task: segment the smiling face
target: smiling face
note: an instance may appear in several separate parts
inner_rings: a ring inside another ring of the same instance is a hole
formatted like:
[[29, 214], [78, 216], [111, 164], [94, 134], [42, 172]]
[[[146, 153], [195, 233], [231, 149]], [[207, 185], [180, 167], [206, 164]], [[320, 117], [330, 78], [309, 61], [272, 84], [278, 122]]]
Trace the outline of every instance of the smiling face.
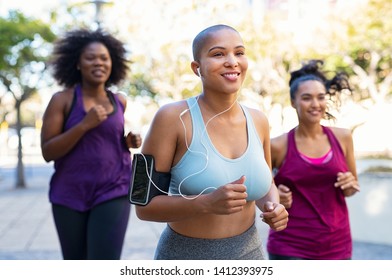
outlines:
[[241, 87], [245, 78], [248, 67], [248, 62], [245, 53], [245, 48], [242, 39], [238, 33], [234, 30], [226, 28], [217, 30], [210, 33], [200, 51], [200, 56], [199, 60], [196, 64], [199, 66], [200, 76], [203, 82], [203, 88], [204, 92], [211, 90], [212, 91], [227, 93], [236, 93]]
[[324, 85], [320, 81], [314, 80], [308, 80], [303, 82], [299, 85], [295, 95], [295, 98], [291, 100], [292, 107], [296, 109], [299, 120], [299, 122], [308, 123], [319, 123], [325, 115], [327, 105], [326, 94], [326, 89]]
[[82, 78], [83, 83], [87, 83], [95, 85], [104, 84], [108, 80], [111, 73], [112, 65], [112, 61], [108, 49], [101, 43], [97, 42], [93, 42], [85, 47], [80, 56], [79, 62], [78, 66], [81, 72]]

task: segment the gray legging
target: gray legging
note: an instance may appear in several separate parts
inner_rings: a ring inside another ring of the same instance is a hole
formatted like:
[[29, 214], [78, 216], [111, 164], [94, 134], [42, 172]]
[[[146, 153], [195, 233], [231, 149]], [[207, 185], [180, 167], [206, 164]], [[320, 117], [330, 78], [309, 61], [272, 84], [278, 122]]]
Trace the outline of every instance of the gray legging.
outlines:
[[224, 260], [261, 260], [265, 259], [263, 252], [262, 244], [256, 227], [253, 225], [245, 232], [237, 236], [219, 239], [206, 239], [186, 237], [177, 233], [167, 226], [162, 233], [155, 253], [155, 259], [166, 260], [213, 260], [217, 259]]
[[130, 211], [130, 205], [126, 196], [101, 203], [90, 210], [85, 212], [77, 211], [64, 206], [53, 204], [52, 209], [54, 219], [62, 250], [63, 258], [69, 260], [81, 260], [85, 259], [94, 260], [115, 260], [120, 259], [125, 235], [128, 223]]

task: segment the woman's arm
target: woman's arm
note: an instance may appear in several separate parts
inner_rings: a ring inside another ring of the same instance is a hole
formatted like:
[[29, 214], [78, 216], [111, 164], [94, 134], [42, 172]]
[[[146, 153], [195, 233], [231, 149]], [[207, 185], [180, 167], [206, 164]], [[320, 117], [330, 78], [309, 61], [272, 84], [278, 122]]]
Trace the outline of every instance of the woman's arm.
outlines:
[[196, 216], [212, 214], [221, 215], [227, 215], [242, 211], [247, 202], [246, 201], [246, 188], [243, 184], [244, 178], [240, 179], [220, 187], [212, 193], [201, 195], [194, 199], [186, 198], [179, 196], [172, 196], [160, 195], [153, 198], [150, 203], [145, 206], [136, 206], [136, 212], [139, 219], [160, 222], [176, 222], [192, 218]]
[[278, 231], [285, 229], [287, 227], [288, 217], [288, 213], [285, 207], [277, 201], [279, 201], [279, 196], [278, 191], [275, 184], [273, 182], [267, 195], [255, 202], [257, 206], [262, 212], [261, 217], [264, 222], [269, 225], [271, 229]]
[[341, 188], [343, 192], [346, 197], [351, 196], [360, 191], [360, 187], [358, 181], [355, 158], [354, 153], [354, 148], [352, 135], [350, 130], [346, 129], [338, 128], [333, 128], [333, 131], [339, 141], [344, 153], [348, 167], [348, 172], [339, 172], [337, 175], [337, 182], [335, 183], [335, 187]]
[[[256, 201], [257, 207], [263, 212], [262, 215], [263, 221], [269, 225], [273, 229], [278, 231], [283, 229], [287, 227], [288, 217], [288, 213], [285, 208], [280, 202], [278, 189], [272, 180], [269, 192], [263, 197]], [[271, 153], [271, 149], [269, 129], [269, 124], [268, 120], [265, 115], [261, 112], [255, 112], [253, 115], [260, 139], [263, 144], [263, 147], [265, 159], [272, 173]]]
[[262, 212], [261, 216], [264, 222], [268, 224], [271, 229], [278, 231], [285, 229], [287, 227], [288, 217], [288, 213], [286, 209], [280, 202], [279, 193], [277, 188], [274, 182], [272, 180], [269, 192], [263, 197], [256, 201], [257, 206]]
[[[288, 141], [287, 132], [277, 137], [271, 139], [271, 158], [272, 168], [280, 168], [286, 156], [287, 152], [287, 145]], [[285, 185], [281, 184], [277, 186], [279, 194], [280, 202], [287, 209], [291, 208], [292, 204], [292, 193], [289, 187]]]
[[45, 111], [43, 118], [43, 122], [41, 132], [41, 148], [43, 157], [47, 162], [58, 159], [67, 154], [77, 143], [88, 130], [98, 125], [108, 117], [105, 109], [99, 105], [92, 108], [81, 122], [65, 132], [63, 132], [63, 128], [66, 114], [70, 108], [73, 96], [73, 90], [70, 89], [65, 91], [57, 93], [52, 97]]
[[[134, 133], [131, 131], [129, 131], [124, 138], [126, 144], [128, 148], [128, 149], [133, 148], [135, 149], [140, 147], [142, 143], [142, 139], [139, 133]], [[119, 100], [122, 104], [124, 109], [124, 113], [125, 113], [127, 105], [127, 100], [123, 93], [119, 92], [117, 95]]]

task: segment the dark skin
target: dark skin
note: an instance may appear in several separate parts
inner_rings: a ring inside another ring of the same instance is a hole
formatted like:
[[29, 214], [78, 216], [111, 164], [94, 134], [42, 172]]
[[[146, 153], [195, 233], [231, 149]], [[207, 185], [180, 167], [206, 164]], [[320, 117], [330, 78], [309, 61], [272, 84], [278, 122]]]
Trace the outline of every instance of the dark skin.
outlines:
[[[255, 221], [256, 206], [264, 213], [263, 219], [273, 230], [282, 230], [287, 226], [288, 214], [283, 205], [279, 204], [279, 195], [275, 185], [271, 186], [270, 191], [256, 202], [246, 200], [247, 196], [245, 182], [247, 178], [243, 176], [221, 186], [216, 186], [216, 190], [207, 194], [202, 194], [193, 199], [188, 199], [178, 196], [155, 196], [147, 206], [136, 206], [137, 216], [143, 220], [162, 222], [168, 222], [173, 230], [185, 236], [211, 239], [232, 237], [245, 232]], [[199, 97], [199, 105], [205, 123], [215, 116], [220, 112], [226, 112], [217, 116], [208, 126], [207, 132], [214, 145], [224, 157], [234, 159], [240, 157], [247, 149], [246, 119], [241, 108], [236, 100], [246, 74], [248, 64], [242, 40], [238, 33], [230, 29], [221, 29], [211, 34], [204, 42], [198, 61], [191, 62], [192, 71], [202, 79], [203, 91]], [[191, 119], [186, 102], [182, 100], [161, 107], [155, 116], [143, 145], [142, 153], [154, 155], [156, 171], [167, 172], [178, 163], [187, 151], [186, 143], [190, 143], [192, 138]], [[269, 124], [267, 119], [263, 113], [256, 110], [250, 110], [261, 142], [263, 146], [266, 161], [270, 166]], [[180, 115], [186, 128], [186, 134], [179, 117]]]
[[[43, 157], [47, 162], [58, 159], [69, 153], [87, 131], [96, 127], [105, 120], [110, 113], [114, 110], [113, 106], [108, 97], [105, 88], [105, 83], [108, 79], [111, 71], [112, 63], [108, 50], [103, 44], [95, 42], [86, 46], [81, 55], [79, 61], [76, 71], [81, 71], [82, 79], [83, 105], [87, 113], [84, 119], [79, 123], [65, 132], [62, 131], [65, 118], [68, 114], [70, 110], [73, 98], [73, 88], [66, 89], [55, 94], [52, 98], [47, 108], [43, 117], [43, 124], [41, 132], [41, 146]], [[125, 138], [128, 148], [140, 148], [142, 140], [140, 135], [129, 132]], [[125, 109], [126, 107], [126, 100], [124, 96], [117, 94]]]

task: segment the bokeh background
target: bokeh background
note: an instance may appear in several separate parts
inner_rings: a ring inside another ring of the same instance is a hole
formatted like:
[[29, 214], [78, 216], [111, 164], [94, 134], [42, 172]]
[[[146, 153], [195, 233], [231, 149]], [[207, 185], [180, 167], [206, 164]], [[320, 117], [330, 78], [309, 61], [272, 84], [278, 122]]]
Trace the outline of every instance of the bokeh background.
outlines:
[[52, 167], [43, 161], [40, 151], [40, 131], [43, 113], [52, 95], [60, 89], [52, 78], [46, 63], [50, 56], [53, 41], [67, 31], [76, 27], [102, 28], [114, 34], [126, 44], [131, 70], [125, 82], [116, 89], [125, 93], [129, 100], [126, 114], [127, 130], [135, 130], [144, 135], [155, 112], [163, 104], [198, 94], [201, 89], [199, 80], [190, 69], [192, 40], [199, 31], [210, 25], [221, 23], [233, 26], [241, 33], [246, 45], [249, 62], [248, 76], [241, 92], [241, 102], [249, 106], [259, 108], [269, 117], [271, 128], [271, 136], [275, 136], [289, 130], [297, 124], [297, 117], [289, 102], [288, 78], [290, 73], [308, 59], [322, 59], [326, 70], [331, 72], [344, 71], [349, 74], [353, 92], [339, 95], [339, 106], [331, 105], [330, 110], [337, 119], [325, 123], [351, 129], [353, 134], [358, 170], [364, 191], [350, 202], [355, 239], [362, 241], [392, 245], [391, 209], [388, 205], [391, 197], [392, 167], [392, 132], [390, 122], [392, 115], [392, 1], [388, 0], [107, 0], [39, 0], [35, 1], [13, 0], [0, 0], [0, 190], [17, 189], [27, 189], [32, 186], [30, 178], [40, 164]]

